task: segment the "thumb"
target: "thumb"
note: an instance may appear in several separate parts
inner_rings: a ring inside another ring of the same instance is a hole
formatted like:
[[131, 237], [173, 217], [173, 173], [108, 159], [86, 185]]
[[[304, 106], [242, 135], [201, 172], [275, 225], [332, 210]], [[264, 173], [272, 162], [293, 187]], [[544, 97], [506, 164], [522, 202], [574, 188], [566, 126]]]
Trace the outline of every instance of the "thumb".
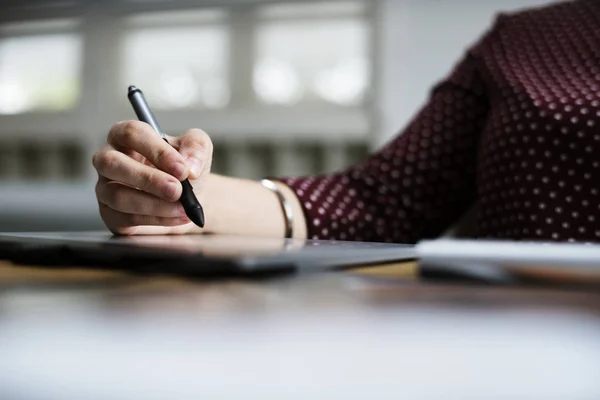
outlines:
[[186, 161], [190, 169], [189, 179], [198, 179], [206, 173], [210, 172], [210, 168], [212, 160], [212, 156], [213, 146], [210, 137], [203, 131], [199, 129], [191, 129], [183, 133], [179, 138], [179, 151]]

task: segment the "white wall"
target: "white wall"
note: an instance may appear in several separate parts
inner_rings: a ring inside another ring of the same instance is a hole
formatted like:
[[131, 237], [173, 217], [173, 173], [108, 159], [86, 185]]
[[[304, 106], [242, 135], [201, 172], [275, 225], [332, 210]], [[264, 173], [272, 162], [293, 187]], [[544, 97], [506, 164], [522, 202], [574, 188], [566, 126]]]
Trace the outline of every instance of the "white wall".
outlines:
[[548, 0], [382, 0], [379, 12], [380, 58], [376, 72], [380, 87], [376, 102], [376, 136], [374, 144], [378, 146], [387, 141], [404, 127], [424, 103], [432, 86], [449, 72], [468, 46], [477, 40], [492, 23], [496, 14], [500, 11], [509, 11], [552, 3]]

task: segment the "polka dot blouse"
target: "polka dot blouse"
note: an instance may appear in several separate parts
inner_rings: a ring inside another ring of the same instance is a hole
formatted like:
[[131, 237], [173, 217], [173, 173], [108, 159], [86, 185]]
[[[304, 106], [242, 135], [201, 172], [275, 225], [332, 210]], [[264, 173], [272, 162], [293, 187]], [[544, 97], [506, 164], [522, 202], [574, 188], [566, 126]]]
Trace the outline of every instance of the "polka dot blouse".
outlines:
[[478, 237], [567, 241], [600, 241], [600, 0], [580, 0], [498, 17], [495, 26], [469, 50], [450, 75], [433, 89], [429, 101], [403, 132], [379, 151], [360, 164], [330, 175], [281, 179], [298, 195], [306, 216], [309, 238], [411, 243], [439, 235], [462, 216], [473, 204], [477, 204], [477, 233]]

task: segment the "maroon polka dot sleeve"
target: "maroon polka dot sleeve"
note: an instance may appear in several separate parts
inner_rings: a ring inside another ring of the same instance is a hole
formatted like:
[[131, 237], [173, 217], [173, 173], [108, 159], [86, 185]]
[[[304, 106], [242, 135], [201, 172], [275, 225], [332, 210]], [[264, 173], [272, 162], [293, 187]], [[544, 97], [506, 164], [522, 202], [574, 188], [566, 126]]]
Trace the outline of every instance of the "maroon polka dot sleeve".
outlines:
[[296, 193], [305, 212], [309, 238], [398, 242], [414, 242], [421, 238], [438, 235], [473, 202], [476, 165], [476, 146], [488, 109], [481, 79], [476, 68], [477, 63], [472, 55], [467, 55], [450, 76], [435, 88], [428, 103], [404, 131], [381, 150], [360, 164], [335, 174], [310, 177], [282, 179]]
[[282, 179], [298, 195], [306, 216], [309, 236], [313, 238], [398, 242], [408, 243], [439, 235], [474, 203], [477, 210], [477, 233], [478, 237], [523, 240], [600, 241], [600, 0], [580, 0], [565, 2], [500, 17], [494, 27], [471, 49], [448, 77], [434, 88], [428, 102], [403, 132], [381, 150], [358, 165], [337, 173], [312, 177]]

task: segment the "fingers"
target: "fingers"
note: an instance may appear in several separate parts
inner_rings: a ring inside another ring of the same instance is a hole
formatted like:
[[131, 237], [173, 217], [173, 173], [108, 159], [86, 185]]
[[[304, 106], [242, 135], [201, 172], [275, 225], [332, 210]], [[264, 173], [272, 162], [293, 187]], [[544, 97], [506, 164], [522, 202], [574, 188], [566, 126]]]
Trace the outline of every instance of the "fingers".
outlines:
[[132, 187], [136, 188], [170, 202], [174, 202], [180, 198], [182, 189], [181, 184], [177, 178], [163, 171], [141, 163], [118, 151], [108, 143], [101, 151], [95, 154], [92, 161], [100, 176], [107, 179], [119, 182]]
[[179, 152], [186, 161], [190, 169], [190, 179], [197, 179], [201, 176], [210, 172], [212, 160], [213, 146], [211, 139], [205, 132], [199, 129], [190, 129], [177, 138], [176, 142]]
[[187, 233], [193, 224], [185, 215], [183, 208], [180, 203], [171, 203], [141, 191], [107, 179], [101, 176], [96, 186], [96, 195], [98, 200], [101, 217], [112, 233], [119, 235], [180, 234]]
[[169, 143], [165, 142], [149, 125], [136, 121], [125, 121], [114, 125], [110, 130], [106, 145], [95, 154], [92, 161], [99, 175], [96, 191], [101, 216], [106, 225], [113, 233], [122, 235], [145, 234], [177, 234], [189, 232], [194, 225], [186, 216], [182, 206], [177, 200], [181, 197], [182, 187], [180, 182], [188, 178], [197, 179], [208, 174], [212, 161], [213, 144], [207, 134], [197, 129], [188, 130], [181, 137], [169, 138]]
[[[179, 217], [173, 218], [124, 213], [113, 209], [104, 204], [99, 204], [99, 209], [101, 217], [107, 226], [113, 234], [122, 235], [145, 234], [166, 234], [183, 233], [189, 229], [187, 225], [192, 224], [187, 217]], [[151, 229], [148, 227], [156, 227], [161, 229]]]
[[172, 175], [181, 181], [187, 178], [189, 174], [189, 169], [183, 156], [174, 148], [160, 137], [148, 124], [137, 121], [126, 121], [114, 124], [108, 135], [108, 143], [121, 152], [129, 152], [134, 151], [140, 154], [144, 157], [153, 165], [159, 169]]
[[100, 177], [96, 186], [96, 196], [99, 203], [105, 205], [114, 210], [128, 214], [138, 214], [152, 216], [172, 218], [177, 218], [186, 217], [185, 211], [180, 202], [169, 202], [141, 191], [113, 181], [109, 181], [105, 178]]

